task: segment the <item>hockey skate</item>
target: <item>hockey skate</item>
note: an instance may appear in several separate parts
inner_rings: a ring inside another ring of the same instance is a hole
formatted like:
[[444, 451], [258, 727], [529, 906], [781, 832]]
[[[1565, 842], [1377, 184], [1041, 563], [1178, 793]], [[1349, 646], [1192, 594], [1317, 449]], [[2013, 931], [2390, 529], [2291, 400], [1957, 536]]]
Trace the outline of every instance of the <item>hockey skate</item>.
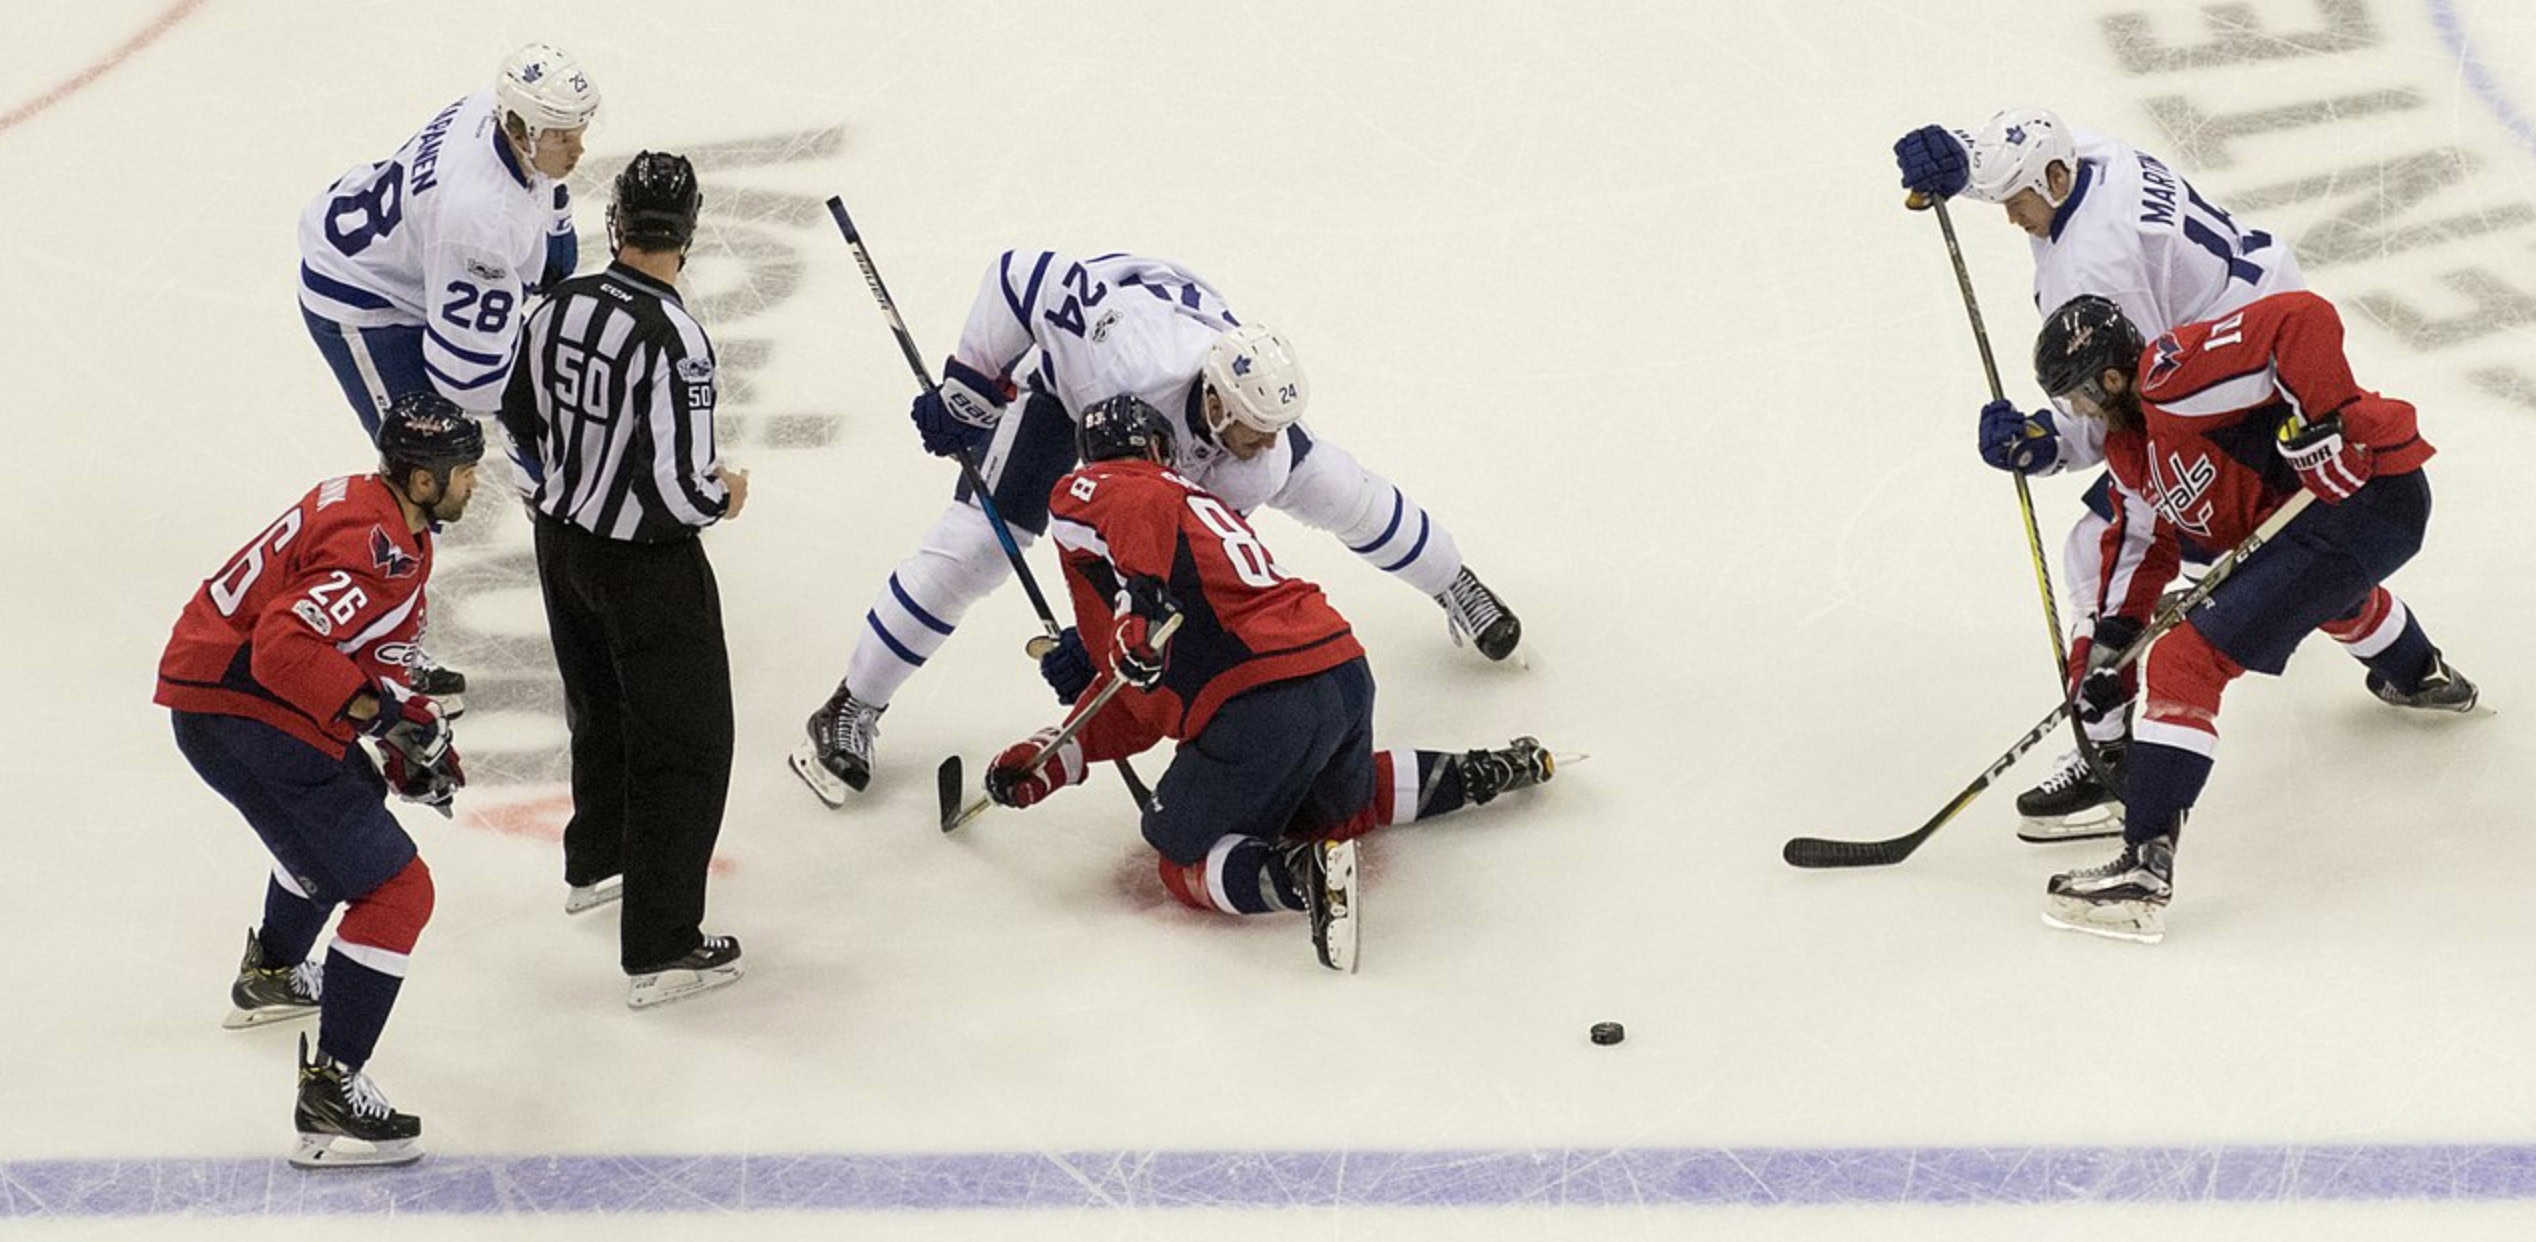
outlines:
[[2457, 713], [2472, 712], [2479, 700], [2479, 688], [2447, 665], [2442, 654], [2433, 648], [2431, 668], [2413, 693], [2404, 693], [2374, 670], [2367, 675], [2366, 683], [2371, 692], [2383, 702], [2399, 707]]
[[859, 792], [868, 786], [878, 717], [887, 707], [861, 703], [842, 682], [827, 702], [807, 719], [807, 740], [793, 751], [788, 762], [798, 777], [831, 809], [844, 806], [849, 790]]
[[1504, 661], [1514, 652], [1522, 636], [1519, 618], [1465, 566], [1446, 590], [1433, 598], [1447, 613], [1449, 633], [1457, 646], [1469, 642], [1491, 661]]
[[737, 982], [744, 975], [741, 946], [734, 936], [707, 936], [695, 950], [672, 962], [630, 974], [627, 1007], [639, 1010], [673, 1002]]
[[[2015, 805], [2025, 821], [2016, 834], [2022, 840], [2039, 844], [2120, 836], [2123, 811], [2117, 789], [2107, 787], [2083, 753], [2074, 749], [2064, 754], [2055, 770], [2038, 785], [2018, 795]], [[2118, 781], [2124, 742], [2101, 743], [2097, 756]]]
[[2053, 927], [2137, 943], [2154, 944], [2164, 939], [2163, 913], [2171, 897], [2171, 878], [2176, 836], [2167, 833], [2137, 845], [2126, 844], [2118, 857], [2100, 866], [2057, 874], [2049, 880], [2043, 922]]
[[239, 1030], [311, 1016], [318, 1012], [322, 988], [322, 963], [306, 960], [286, 967], [264, 967], [261, 946], [254, 929], [248, 930], [244, 954], [231, 992], [232, 1010], [222, 1022], [225, 1029]]
[[1464, 796], [1471, 806], [1485, 805], [1501, 794], [1547, 782], [1554, 775], [1557, 760], [1532, 736], [1514, 738], [1503, 750], [1470, 750], [1457, 759]]
[[297, 1105], [294, 1113], [299, 1142], [289, 1162], [303, 1168], [355, 1167], [409, 1164], [423, 1157], [420, 1117], [395, 1111], [365, 1074], [349, 1070], [326, 1055], [312, 1056], [307, 1035], [300, 1038]]
[[621, 900], [623, 896], [623, 877], [618, 875], [607, 877], [588, 885], [569, 885], [563, 912], [568, 915], [579, 915]]
[[1284, 859], [1290, 881], [1303, 898], [1315, 953], [1323, 966], [1352, 975], [1357, 969], [1360, 925], [1357, 878], [1357, 850], [1355, 841], [1315, 841], [1295, 842], [1285, 847]]

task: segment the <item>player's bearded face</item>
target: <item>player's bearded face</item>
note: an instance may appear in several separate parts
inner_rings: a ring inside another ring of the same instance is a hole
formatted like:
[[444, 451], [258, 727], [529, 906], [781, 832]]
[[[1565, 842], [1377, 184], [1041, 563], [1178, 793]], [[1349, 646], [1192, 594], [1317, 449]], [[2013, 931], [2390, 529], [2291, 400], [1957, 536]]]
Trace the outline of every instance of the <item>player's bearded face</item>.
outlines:
[[2136, 430], [2145, 424], [2136, 392], [2126, 374], [2108, 369], [2095, 382], [2084, 385], [2068, 396], [2072, 409], [2084, 416], [2096, 419], [2117, 430]]
[[448, 482], [433, 499], [421, 505], [434, 521], [444, 523], [457, 521], [463, 516], [474, 491], [478, 468], [473, 464], [454, 468], [448, 476]]

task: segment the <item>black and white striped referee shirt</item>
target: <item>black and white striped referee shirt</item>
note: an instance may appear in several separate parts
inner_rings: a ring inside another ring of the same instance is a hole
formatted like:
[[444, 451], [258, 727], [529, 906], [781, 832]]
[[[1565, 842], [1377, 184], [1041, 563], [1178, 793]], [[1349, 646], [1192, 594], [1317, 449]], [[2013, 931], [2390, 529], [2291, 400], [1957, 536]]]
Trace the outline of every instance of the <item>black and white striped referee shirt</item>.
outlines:
[[516, 443], [534, 455], [544, 474], [531, 499], [540, 512], [604, 537], [649, 543], [687, 536], [724, 516], [729, 496], [719, 476], [713, 417], [716, 395], [715, 357], [709, 340], [683, 307], [676, 290], [619, 262], [601, 272], [560, 282], [525, 324], [520, 355], [502, 404], [501, 419]]

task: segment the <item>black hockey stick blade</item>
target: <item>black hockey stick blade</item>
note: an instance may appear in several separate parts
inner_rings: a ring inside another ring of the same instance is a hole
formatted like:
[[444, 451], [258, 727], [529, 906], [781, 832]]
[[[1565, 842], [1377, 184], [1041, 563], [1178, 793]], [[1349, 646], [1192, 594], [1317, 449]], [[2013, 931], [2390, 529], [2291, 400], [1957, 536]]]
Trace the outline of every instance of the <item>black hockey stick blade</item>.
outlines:
[[955, 754], [945, 758], [937, 769], [937, 785], [939, 808], [939, 827], [946, 834], [958, 825], [960, 814], [959, 800], [964, 785], [962, 760]]
[[1932, 835], [1971, 802], [2053, 730], [2068, 711], [2067, 703], [2057, 705], [2021, 739], [1917, 830], [1899, 837], [1873, 841], [1851, 841], [1809, 837], [1792, 838], [1783, 845], [1782, 858], [1788, 865], [1808, 869], [1852, 868], [1895, 865], [1907, 859]]

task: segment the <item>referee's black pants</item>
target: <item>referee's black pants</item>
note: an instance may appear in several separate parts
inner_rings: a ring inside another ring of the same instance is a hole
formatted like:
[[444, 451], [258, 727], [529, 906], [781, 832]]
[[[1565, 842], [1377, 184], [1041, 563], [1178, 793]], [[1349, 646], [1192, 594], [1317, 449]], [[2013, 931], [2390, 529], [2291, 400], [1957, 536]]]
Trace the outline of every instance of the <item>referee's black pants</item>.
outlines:
[[565, 880], [576, 885], [624, 875], [620, 965], [629, 973], [672, 962], [701, 944], [708, 869], [724, 813], [734, 741], [729, 667], [716, 581], [699, 538], [643, 543], [607, 539], [539, 513], [535, 516], [535, 552], [551, 636], [564, 689], [571, 740], [573, 814], [564, 831]]

